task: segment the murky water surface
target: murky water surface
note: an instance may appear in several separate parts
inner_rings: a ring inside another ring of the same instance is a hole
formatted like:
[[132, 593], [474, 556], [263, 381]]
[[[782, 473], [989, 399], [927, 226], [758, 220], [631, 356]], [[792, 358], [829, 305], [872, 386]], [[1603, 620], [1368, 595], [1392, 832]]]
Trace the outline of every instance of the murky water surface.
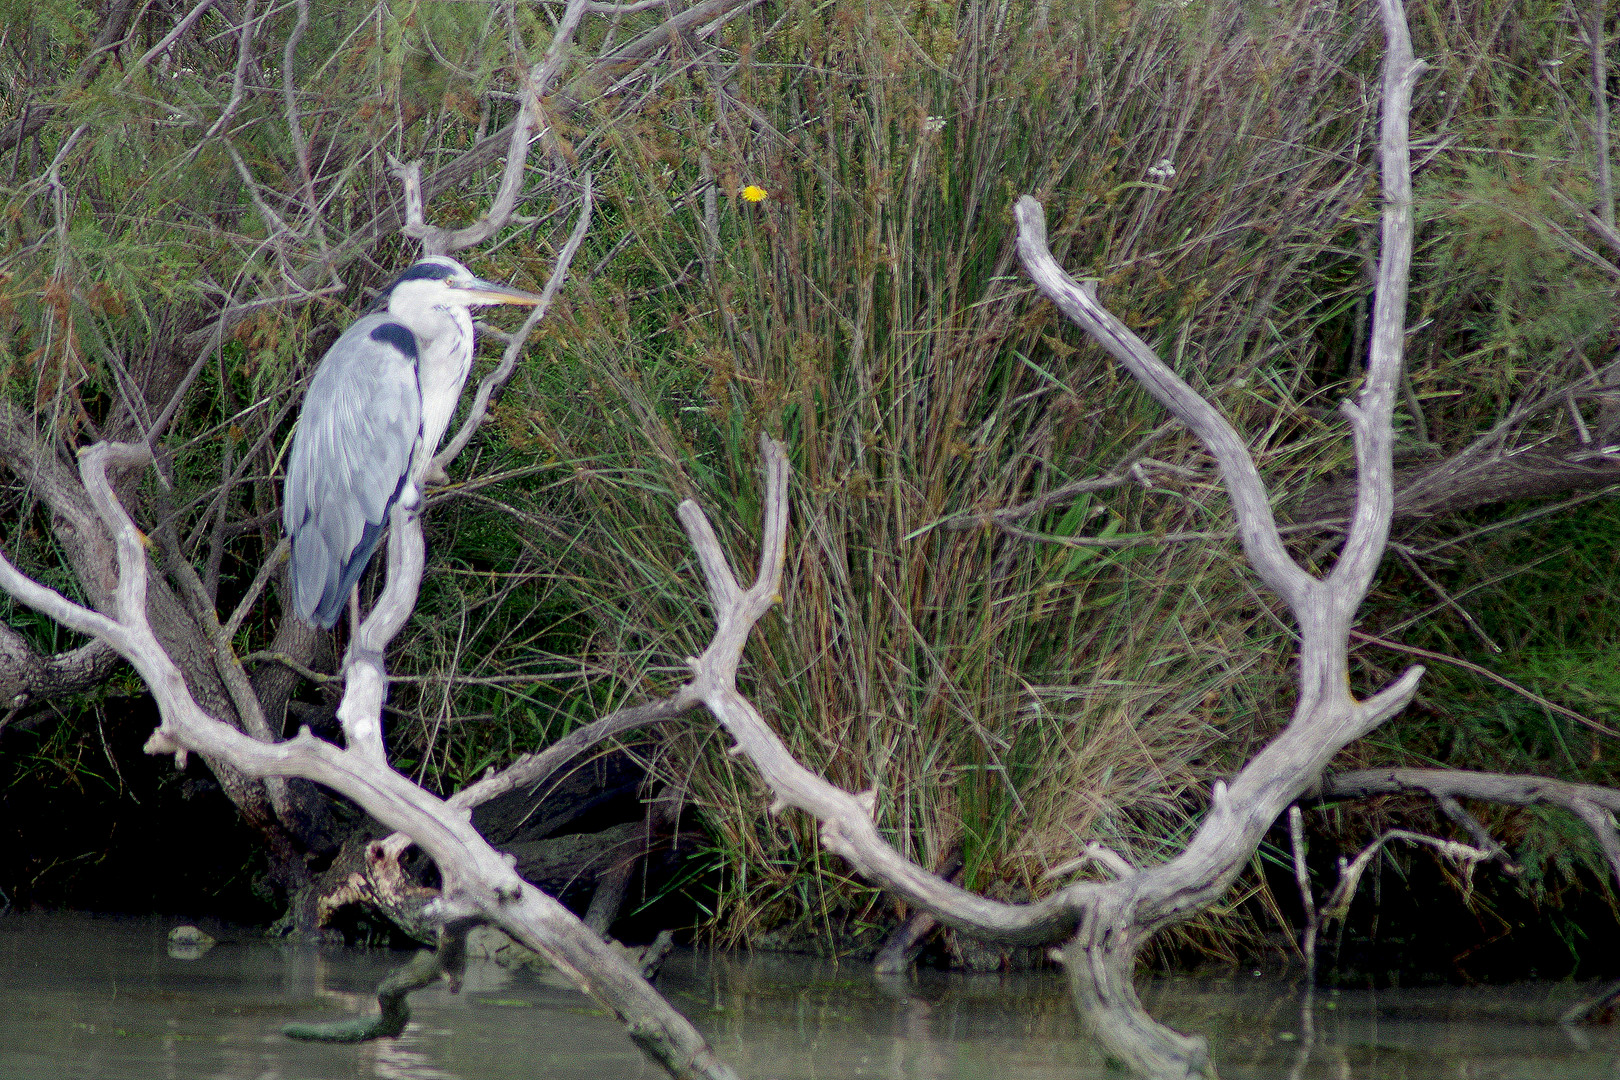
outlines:
[[[405, 1080], [613, 1080], [664, 1075], [639, 1056], [619, 1027], [580, 995], [537, 974], [478, 967], [459, 996], [435, 988], [411, 996], [415, 1019], [402, 1038], [352, 1046], [304, 1044], [278, 1034], [285, 1022], [330, 1020], [375, 1009], [374, 987], [402, 956], [229, 940], [194, 961], [168, 956], [165, 923], [55, 916], [11, 916], [0, 920], [0, 1078], [7, 1080], [335, 1080], [360, 1077]], [[1102, 1078], [1112, 1076], [1086, 1042], [1056, 974], [1009, 977], [929, 975], [881, 985], [859, 964], [834, 965], [769, 957], [685, 955], [672, 957], [658, 982], [742, 1076], [756, 1080], [879, 1078], [890, 1080]], [[1208, 1037], [1223, 1078], [1425, 1079], [1620, 1078], [1620, 1034], [1604, 1028], [1570, 1033], [1555, 1018], [1583, 989], [1559, 983], [1493, 989], [1318, 993], [1306, 1019], [1297, 987], [1244, 976], [1225, 980], [1155, 980], [1141, 985], [1143, 1000], [1159, 1018]]]

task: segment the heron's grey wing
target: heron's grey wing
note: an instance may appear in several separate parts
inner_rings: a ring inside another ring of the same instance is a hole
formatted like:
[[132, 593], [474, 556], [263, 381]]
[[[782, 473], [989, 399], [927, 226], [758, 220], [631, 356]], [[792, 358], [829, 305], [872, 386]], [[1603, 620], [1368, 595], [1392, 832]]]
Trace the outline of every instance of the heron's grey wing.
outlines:
[[310, 383], [289, 457], [284, 497], [284, 524], [292, 541], [292, 585], [295, 610], [305, 621], [328, 627], [336, 622], [350, 591], [380, 539], [389, 509], [401, 494], [420, 427], [420, 397], [417, 380], [415, 338], [408, 329], [385, 314], [365, 316], [350, 327], [327, 352]]

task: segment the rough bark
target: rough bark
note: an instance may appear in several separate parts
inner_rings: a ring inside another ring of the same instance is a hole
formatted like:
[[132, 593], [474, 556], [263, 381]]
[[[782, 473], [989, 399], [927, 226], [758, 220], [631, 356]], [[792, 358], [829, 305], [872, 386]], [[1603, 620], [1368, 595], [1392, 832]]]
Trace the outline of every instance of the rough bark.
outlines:
[[[1620, 445], [1566, 438], [1516, 451], [1486, 455], [1463, 454], [1442, 462], [1400, 469], [1394, 475], [1394, 517], [1401, 521], [1420, 521], [1504, 501], [1570, 495], [1620, 484]], [[1289, 508], [1289, 517], [1299, 523], [1340, 521], [1348, 516], [1356, 498], [1350, 482], [1338, 482], [1310, 490]]]
[[93, 641], [77, 648], [49, 656], [39, 653], [25, 637], [8, 626], [0, 624], [0, 707], [14, 714], [36, 700], [76, 693], [98, 685], [109, 676], [120, 660], [115, 651], [102, 642]]

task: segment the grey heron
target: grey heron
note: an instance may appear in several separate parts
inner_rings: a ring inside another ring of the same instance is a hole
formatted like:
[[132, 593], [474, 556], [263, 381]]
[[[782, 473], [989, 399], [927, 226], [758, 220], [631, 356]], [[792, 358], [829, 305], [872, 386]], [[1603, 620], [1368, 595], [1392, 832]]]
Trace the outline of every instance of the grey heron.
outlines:
[[454, 412], [472, 363], [475, 336], [469, 307], [494, 304], [536, 305], [539, 296], [477, 278], [455, 259], [428, 257], [409, 267], [380, 298], [374, 310], [353, 323], [326, 352], [309, 385], [289, 455], [284, 490], [283, 522], [291, 543], [291, 582], [294, 611], [306, 622], [326, 629], [334, 625], [381, 538], [393, 504], [415, 507], [421, 500], [423, 477]]

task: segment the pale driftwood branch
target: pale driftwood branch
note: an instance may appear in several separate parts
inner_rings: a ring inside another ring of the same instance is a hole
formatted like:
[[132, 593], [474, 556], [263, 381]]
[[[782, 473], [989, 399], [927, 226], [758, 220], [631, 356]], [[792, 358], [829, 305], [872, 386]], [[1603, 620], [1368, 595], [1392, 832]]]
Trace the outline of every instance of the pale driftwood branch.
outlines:
[[1071, 933], [1085, 902], [1100, 886], [1080, 882], [1042, 901], [1021, 905], [998, 902], [957, 887], [906, 859], [883, 838], [874, 821], [875, 791], [850, 795], [800, 765], [756, 710], [735, 688], [735, 677], [749, 629], [778, 599], [785, 556], [788, 519], [788, 466], [784, 449], [773, 440], [761, 439], [766, 465], [765, 513], [758, 574], [748, 590], [739, 585], [708, 522], [694, 502], [683, 502], [678, 511], [700, 562], [715, 610], [716, 635], [701, 657], [688, 660], [694, 675], [686, 690], [706, 705], [761, 774], [774, 796], [773, 812], [791, 806], [813, 814], [822, 824], [822, 844], [854, 866], [866, 878], [926, 910], [943, 922], [976, 937], [1016, 944], [1038, 945], [1057, 941]]
[[1615, 818], [1620, 815], [1620, 789], [1539, 777], [1454, 770], [1392, 768], [1341, 772], [1325, 777], [1312, 794], [1324, 800], [1361, 799], [1379, 795], [1418, 794], [1440, 801], [1464, 799], [1517, 806], [1546, 806], [1559, 808], [1578, 817], [1591, 829], [1620, 886], [1620, 832], [1616, 831]]
[[1517, 865], [1503, 846], [1492, 837], [1488, 829], [1455, 798], [1444, 794], [1436, 800], [1444, 813], [1454, 822], [1468, 832], [1473, 839], [1475, 846], [1485, 851], [1502, 864], [1504, 872], [1516, 876], [1522, 872], [1522, 868]]
[[[1481, 855], [1500, 859], [1509, 873], [1519, 873], [1519, 868], [1476, 818], [1460, 805], [1462, 799], [1518, 806], [1547, 806], [1562, 809], [1579, 818], [1591, 830], [1614, 875], [1620, 884], [1620, 832], [1615, 823], [1620, 811], [1620, 791], [1597, 785], [1574, 783], [1542, 777], [1449, 770], [1394, 768], [1343, 772], [1326, 776], [1311, 795], [1320, 800], [1360, 799], [1393, 794], [1414, 794], [1431, 798], [1473, 835]], [[1599, 1013], [1620, 995], [1620, 981], [1571, 1006], [1560, 1019], [1571, 1025]], [[1335, 893], [1334, 914], [1341, 914], [1353, 889], [1364, 856], [1347, 868]], [[1465, 858], [1471, 849], [1458, 844], [1455, 851], [1440, 847], [1443, 853]], [[1420, 838], [1437, 846], [1443, 843], [1430, 838]]]
[[1316, 945], [1319, 928], [1319, 918], [1310, 884], [1307, 863], [1307, 847], [1303, 824], [1303, 814], [1296, 805], [1289, 808], [1289, 823], [1291, 846], [1296, 883], [1300, 893], [1305, 924], [1301, 936], [1301, 949], [1305, 962], [1307, 984], [1314, 984], [1315, 975]]
[[[260, 742], [205, 713], [190, 694], [183, 677], [154, 635], [145, 613], [146, 541], [113, 494], [107, 467], [143, 466], [151, 461], [151, 450], [142, 444], [103, 444], [90, 448], [81, 457], [80, 474], [90, 501], [116, 544], [119, 571], [110, 618], [74, 603], [22, 575], [0, 555], [0, 588], [65, 625], [108, 641], [144, 678], [160, 709], [161, 723], [146, 745], [150, 753], [199, 753], [257, 777], [303, 776], [347, 796], [388, 827], [407, 833], [439, 866], [444, 887], [429, 916], [445, 925], [476, 918], [494, 922], [518, 940], [548, 956], [575, 984], [624, 1021], [632, 1039], [674, 1076], [734, 1080], [735, 1074], [717, 1059], [700, 1034], [635, 971], [557, 902], [517, 877], [510, 863], [473, 829], [468, 812], [451, 807], [387, 766], [370, 747], [338, 748], [312, 736], [306, 727], [295, 739], [280, 743]], [[398, 577], [420, 577], [420, 564], [412, 565], [407, 534], [413, 533], [420, 559], [420, 532], [412, 520], [395, 519], [390, 554], [389, 591]], [[394, 605], [408, 602], [402, 592], [381, 602], [359, 635], [369, 648], [395, 623]], [[365, 693], [352, 672], [346, 699]]]
[[1360, 880], [1372, 859], [1391, 841], [1398, 840], [1427, 845], [1445, 857], [1469, 866], [1476, 864], [1490, 857], [1488, 851], [1455, 842], [1402, 829], [1391, 829], [1382, 834], [1369, 844], [1352, 860], [1346, 863], [1341, 860], [1340, 880], [1332, 893], [1322, 906], [1321, 916], [1324, 921], [1343, 921], [1347, 916]]
[[440, 255], [471, 248], [486, 240], [510, 221], [523, 187], [523, 178], [531, 143], [547, 129], [543, 102], [562, 67], [580, 22], [589, 6], [586, 0], [569, 0], [544, 58], [530, 68], [521, 87], [519, 112], [510, 130], [501, 182], [490, 208], [475, 222], [460, 229], [448, 230], [427, 224], [423, 218], [419, 166], [413, 165], [405, 179], [410, 186], [405, 199], [407, 218], [403, 232], [420, 240], [424, 255]]
[[387, 761], [381, 726], [381, 708], [386, 697], [387, 679], [384, 659], [387, 644], [403, 627], [415, 607], [425, 561], [425, 543], [419, 513], [396, 502], [391, 511], [385, 587], [348, 647], [344, 661], [345, 693], [337, 713], [348, 746], [370, 758], [377, 766], [386, 767]]
[[1266, 582], [1294, 608], [1305, 604], [1315, 582], [1285, 551], [1262, 481], [1242, 437], [1218, 411], [1164, 364], [1146, 343], [1099, 303], [1094, 286], [1081, 285], [1059, 267], [1048, 248], [1044, 207], [1027, 194], [1017, 201], [1014, 212], [1019, 228], [1019, 254], [1027, 273], [1062, 312], [1085, 329], [1165, 407], [1192, 430], [1215, 457], [1231, 499], [1243, 546], [1251, 564]]
[[1357, 495], [1355, 509], [1339, 560], [1325, 582], [1352, 610], [1361, 603], [1383, 556], [1393, 511], [1392, 414], [1402, 372], [1413, 232], [1409, 119], [1413, 89], [1428, 65], [1414, 57], [1401, 0], [1379, 0], [1386, 41], [1383, 70], [1380, 148], [1383, 192], [1382, 229], [1368, 367], [1359, 400], [1341, 405], [1352, 426], [1357, 460]]

